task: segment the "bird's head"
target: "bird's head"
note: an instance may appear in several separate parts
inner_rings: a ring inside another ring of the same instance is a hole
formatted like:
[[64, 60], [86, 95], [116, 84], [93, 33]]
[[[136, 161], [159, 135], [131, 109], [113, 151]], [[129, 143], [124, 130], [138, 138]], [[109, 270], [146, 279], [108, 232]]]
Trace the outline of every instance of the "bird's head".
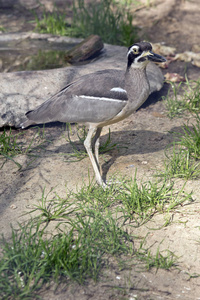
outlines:
[[128, 48], [128, 52], [127, 56], [128, 60], [128, 67], [138, 68], [142, 69], [146, 67], [149, 61], [160, 62], [165, 62], [166, 60], [165, 58], [160, 55], [156, 54], [152, 52], [152, 47], [150, 43], [146, 42], [139, 42], [134, 44]]

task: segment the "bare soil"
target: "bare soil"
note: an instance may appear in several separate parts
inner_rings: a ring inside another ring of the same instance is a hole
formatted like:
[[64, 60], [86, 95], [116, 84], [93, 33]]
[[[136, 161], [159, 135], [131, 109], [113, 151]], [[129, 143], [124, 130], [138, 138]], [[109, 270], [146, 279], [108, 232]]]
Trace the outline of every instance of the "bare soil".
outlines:
[[[56, 294], [52, 289], [42, 292], [41, 296], [45, 299], [75, 299], [79, 300], [92, 299], [96, 300], [105, 299], [188, 299], [195, 300], [200, 299], [200, 221], [199, 217], [200, 209], [200, 180], [189, 180], [184, 188], [187, 193], [193, 191], [193, 203], [175, 210], [171, 218], [171, 224], [158, 230], [152, 230], [164, 224], [164, 216], [158, 215], [149, 223], [133, 231], [135, 235], [145, 236], [148, 232], [147, 244], [154, 253], [160, 244], [160, 251], [168, 249], [178, 256], [178, 268], [174, 268], [169, 271], [165, 270], [138, 272], [133, 268], [119, 271], [115, 261], [110, 262], [110, 268], [105, 270], [98, 283], [90, 282], [83, 286], [73, 285], [63, 286]], [[36, 160], [27, 167], [30, 157], [18, 156], [15, 160], [24, 166], [20, 172], [12, 161], [7, 161], [0, 170], [1, 181], [0, 186], [0, 226], [6, 238], [10, 237], [11, 230], [9, 224], [11, 223], [15, 226], [26, 218], [21, 215], [40, 199], [45, 187], [46, 194], [54, 188], [49, 197], [53, 196], [54, 191], [62, 197], [66, 195], [66, 188], [75, 189], [81, 186], [83, 181], [88, 182], [88, 169], [91, 177], [94, 174], [88, 157], [79, 162], [72, 162], [66, 161], [66, 157], [59, 154], [72, 152], [72, 148], [62, 134], [66, 135], [62, 126], [48, 125], [45, 131], [46, 136], [52, 140], [38, 156]], [[181, 126], [188, 121], [190, 115], [171, 120], [167, 118], [164, 104], [160, 97], [168, 92], [166, 84], [160, 93], [152, 95], [142, 108], [136, 113], [120, 123], [110, 126], [112, 142], [124, 146], [105, 155], [100, 158], [103, 174], [108, 180], [115, 173], [130, 176], [134, 176], [136, 168], [138, 179], [150, 179], [157, 169], [162, 169], [165, 156], [164, 152], [167, 145], [173, 140], [173, 135], [169, 133], [175, 131], [181, 132]], [[144, 7], [136, 12], [136, 22], [143, 27], [142, 34], [146, 33], [149, 41], [154, 42], [164, 42], [169, 46], [176, 46], [177, 52], [190, 51], [194, 45], [200, 44], [200, 6], [198, 0], [183, 1], [179, 0], [166, 0], [164, 1], [154, 1], [153, 7], [149, 8]], [[18, 31], [31, 30], [33, 25], [27, 22], [32, 18], [28, 9], [32, 6], [37, 8], [36, 1], [18, 1], [18, 6], [5, 8], [0, 10], [0, 24], [11, 31]], [[186, 70], [189, 79], [199, 79], [199, 69], [190, 63], [174, 62], [169, 65], [169, 69], [163, 72], [176, 72], [183, 76]], [[29, 143], [37, 129], [27, 129], [23, 138]], [[176, 180], [177, 191], [179, 191], [184, 183], [182, 180]], [[108, 133], [108, 128], [103, 128], [102, 140], [106, 140]], [[50, 5], [52, 1], [42, 1], [46, 6]], [[58, 1], [64, 5], [66, 1]]]

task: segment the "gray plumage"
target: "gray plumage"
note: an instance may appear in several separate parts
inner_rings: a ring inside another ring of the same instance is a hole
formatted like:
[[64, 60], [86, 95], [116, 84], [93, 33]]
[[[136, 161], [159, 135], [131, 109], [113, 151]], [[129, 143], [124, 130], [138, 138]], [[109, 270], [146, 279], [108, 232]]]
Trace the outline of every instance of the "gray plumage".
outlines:
[[[146, 73], [146, 67], [149, 60], [161, 62], [166, 60], [162, 57], [153, 53], [151, 45], [146, 42], [141, 42], [133, 45], [129, 48], [127, 57], [128, 61], [126, 72], [115, 70], [109, 70], [99, 71], [95, 73], [86, 75], [71, 83], [35, 109], [26, 113], [28, 120], [21, 124], [22, 129], [34, 124], [46, 123], [55, 121], [77, 123], [85, 123], [89, 128], [88, 134], [84, 143], [94, 169], [97, 181], [100, 185], [105, 186], [100, 174], [98, 161], [99, 149], [99, 138], [102, 127], [122, 120], [127, 117], [139, 108], [145, 101], [148, 97], [150, 88]], [[95, 135], [94, 140], [94, 155], [92, 151], [92, 136]]]

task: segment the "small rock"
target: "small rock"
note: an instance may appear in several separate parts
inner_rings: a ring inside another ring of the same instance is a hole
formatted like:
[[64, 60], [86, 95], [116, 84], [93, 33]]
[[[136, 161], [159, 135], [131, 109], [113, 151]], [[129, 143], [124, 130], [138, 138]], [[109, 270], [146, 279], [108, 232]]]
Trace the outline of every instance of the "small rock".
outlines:
[[157, 118], [161, 118], [166, 117], [164, 115], [158, 112], [154, 111], [153, 113], [152, 111], [152, 115]]
[[11, 205], [10, 206], [10, 207], [12, 210], [17, 209], [17, 206], [13, 204]]

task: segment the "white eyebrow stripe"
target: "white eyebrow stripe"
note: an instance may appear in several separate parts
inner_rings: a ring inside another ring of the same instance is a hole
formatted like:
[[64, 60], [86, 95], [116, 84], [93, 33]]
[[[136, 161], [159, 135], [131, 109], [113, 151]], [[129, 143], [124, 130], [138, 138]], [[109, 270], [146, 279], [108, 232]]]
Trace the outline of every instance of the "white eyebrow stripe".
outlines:
[[136, 48], [139, 52], [139, 47], [137, 45], [133, 45], [135, 46], [132, 46], [129, 50], [127, 54], [128, 57], [131, 52], [132, 54], [133, 48]]
[[104, 101], [122, 102], [127, 102], [127, 100], [119, 99], [109, 98], [103, 97], [99, 97], [89, 96], [81, 95], [77, 96], [77, 95], [74, 97], [85, 98], [93, 100]]
[[123, 89], [119, 87], [115, 87], [113, 88], [109, 91], [116, 92], [123, 93], [127, 94], [126, 90]]

